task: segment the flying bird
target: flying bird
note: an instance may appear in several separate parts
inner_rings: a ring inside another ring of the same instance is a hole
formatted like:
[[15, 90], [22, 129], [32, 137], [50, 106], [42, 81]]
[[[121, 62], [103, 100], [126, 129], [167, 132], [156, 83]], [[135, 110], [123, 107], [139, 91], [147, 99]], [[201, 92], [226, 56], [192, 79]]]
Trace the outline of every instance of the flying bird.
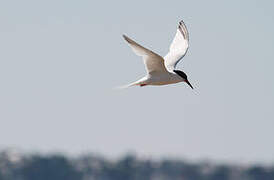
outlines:
[[180, 70], [175, 69], [177, 64], [186, 54], [189, 47], [189, 35], [186, 26], [183, 21], [180, 21], [174, 38], [170, 46], [168, 54], [164, 58], [152, 51], [142, 46], [125, 35], [123, 37], [129, 44], [132, 49], [137, 55], [142, 57], [144, 62], [147, 73], [147, 75], [139, 80], [126, 86], [127, 87], [134, 86], [138, 86], [142, 87], [148, 85], [164, 85], [177, 83], [182, 82], [187, 83], [193, 90], [193, 88], [188, 79], [186, 73]]

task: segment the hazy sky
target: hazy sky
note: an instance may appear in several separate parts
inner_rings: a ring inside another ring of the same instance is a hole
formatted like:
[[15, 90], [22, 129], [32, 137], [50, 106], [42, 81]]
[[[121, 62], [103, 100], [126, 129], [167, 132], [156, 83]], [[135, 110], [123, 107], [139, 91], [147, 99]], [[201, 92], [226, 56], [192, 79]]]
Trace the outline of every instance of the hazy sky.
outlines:
[[[36, 151], [47, 152], [60, 151], [76, 154], [87, 152], [97, 152], [114, 158], [128, 152], [135, 152], [141, 155], [156, 157], [172, 156], [194, 160], [210, 159], [222, 161], [255, 162], [274, 162], [274, 83], [273, 79], [274, 73], [274, 14], [272, 1], [238, 0], [222, 1], [218, 0], [196, 1], [184, 0], [160, 2], [143, 0], [133, 1], [87, 1], [55, 0], [39, 1], [35, 0], [15, 1], [0, 1], [0, 149], [11, 147], [21, 148], [26, 151]], [[190, 35], [190, 48], [187, 55], [177, 68], [185, 71], [195, 89], [191, 89], [185, 84], [181, 83], [169, 86], [134, 88], [118, 91], [111, 88], [132, 82], [143, 76], [145, 72], [142, 60], [132, 52], [121, 36], [124, 33], [146, 47], [150, 48], [161, 55], [165, 55], [176, 31], [177, 23], [182, 19], [186, 22]]]

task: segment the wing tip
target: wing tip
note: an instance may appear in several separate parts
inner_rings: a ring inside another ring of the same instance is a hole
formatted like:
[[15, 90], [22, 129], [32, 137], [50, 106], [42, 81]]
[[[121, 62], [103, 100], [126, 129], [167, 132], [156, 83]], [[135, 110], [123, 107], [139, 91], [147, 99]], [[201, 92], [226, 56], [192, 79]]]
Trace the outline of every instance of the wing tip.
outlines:
[[131, 44], [132, 42], [132, 40], [124, 34], [122, 36], [127, 42]]
[[180, 28], [180, 25], [182, 27], [186, 27], [186, 25], [184, 21], [182, 20], [178, 23]]
[[122, 36], [126, 41], [128, 37], [124, 34], [122, 34]]
[[178, 28], [184, 37], [184, 38], [188, 40], [189, 39], [188, 34], [188, 32], [185, 24], [183, 20], [182, 19], [179, 23]]
[[182, 19], [179, 23], [180, 25], [185, 24], [183, 20]]

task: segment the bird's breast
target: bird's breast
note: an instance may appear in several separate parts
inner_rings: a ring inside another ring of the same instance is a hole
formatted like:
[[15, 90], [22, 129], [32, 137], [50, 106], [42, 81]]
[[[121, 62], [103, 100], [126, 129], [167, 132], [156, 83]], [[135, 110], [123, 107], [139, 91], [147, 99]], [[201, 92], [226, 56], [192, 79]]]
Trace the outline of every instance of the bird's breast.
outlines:
[[166, 74], [161, 74], [149, 76], [148, 80], [148, 84], [153, 85], [163, 85], [176, 83], [184, 81], [182, 79], [182, 78], [175, 74], [171, 73], [164, 73]]

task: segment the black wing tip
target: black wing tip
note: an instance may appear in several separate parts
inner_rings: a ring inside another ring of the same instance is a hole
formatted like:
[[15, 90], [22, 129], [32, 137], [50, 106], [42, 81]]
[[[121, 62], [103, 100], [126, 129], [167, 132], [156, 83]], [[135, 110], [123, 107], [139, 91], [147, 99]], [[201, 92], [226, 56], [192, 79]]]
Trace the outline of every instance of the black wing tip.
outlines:
[[183, 20], [182, 19], [179, 23], [178, 28], [186, 40], [187, 38], [188, 40], [188, 32], [185, 24]]
[[129, 43], [131, 43], [131, 40], [124, 34], [121, 36]]
[[184, 24], [184, 21], [182, 19], [179, 23], [180, 25]]
[[128, 38], [124, 33], [122, 36], [126, 41]]
[[180, 28], [180, 26], [186, 27], [186, 25], [184, 21], [182, 20], [178, 23]]

